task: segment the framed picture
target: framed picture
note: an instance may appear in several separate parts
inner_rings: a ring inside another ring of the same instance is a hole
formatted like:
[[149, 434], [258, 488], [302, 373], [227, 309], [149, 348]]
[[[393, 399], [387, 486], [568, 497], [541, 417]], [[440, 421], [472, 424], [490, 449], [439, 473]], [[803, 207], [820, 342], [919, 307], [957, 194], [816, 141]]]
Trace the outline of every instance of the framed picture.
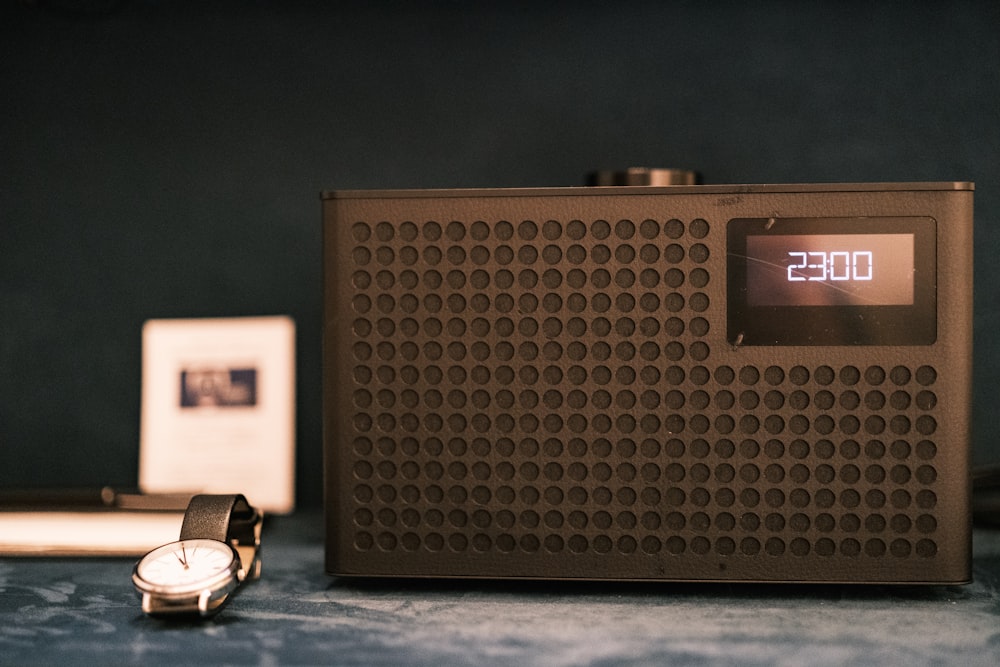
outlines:
[[139, 485], [146, 493], [243, 493], [256, 505], [269, 513], [288, 513], [294, 508], [295, 402], [295, 322], [286, 317], [150, 320], [143, 327], [142, 401], [139, 467]]

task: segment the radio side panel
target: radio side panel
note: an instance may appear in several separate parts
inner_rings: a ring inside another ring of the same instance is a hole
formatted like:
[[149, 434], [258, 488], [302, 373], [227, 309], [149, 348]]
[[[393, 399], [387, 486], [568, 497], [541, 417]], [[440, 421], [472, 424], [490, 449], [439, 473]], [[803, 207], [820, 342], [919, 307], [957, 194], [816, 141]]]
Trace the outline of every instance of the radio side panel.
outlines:
[[[324, 200], [324, 421], [327, 569], [331, 574], [359, 576], [908, 583], [959, 583], [970, 579], [969, 466], [972, 342], [972, 191], [959, 188], [809, 190], [804, 186], [781, 191], [620, 188], [519, 191], [354, 194]], [[936, 333], [932, 343], [917, 345], [742, 345], [728, 339], [727, 228], [731, 220], [742, 219], [932, 219], [934, 227]]]

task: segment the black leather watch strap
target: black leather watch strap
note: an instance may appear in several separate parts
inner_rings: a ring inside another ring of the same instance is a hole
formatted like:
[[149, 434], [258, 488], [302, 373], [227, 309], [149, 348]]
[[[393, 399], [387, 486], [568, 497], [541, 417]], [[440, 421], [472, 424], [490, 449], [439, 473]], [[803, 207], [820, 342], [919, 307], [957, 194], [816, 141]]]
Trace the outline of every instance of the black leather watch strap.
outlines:
[[207, 538], [229, 543], [235, 540], [239, 545], [249, 545], [255, 542], [255, 525], [259, 519], [257, 511], [251, 506], [242, 494], [234, 494], [218, 495], [202, 494], [192, 497], [185, 513], [180, 533], [180, 539]]
[[240, 580], [246, 577], [257, 578], [260, 573], [260, 560], [258, 556], [262, 518], [259, 512], [252, 506], [242, 494], [228, 494], [224, 495], [200, 494], [192, 498], [185, 513], [180, 533], [180, 539], [209, 538], [232, 545], [240, 555], [241, 565]]

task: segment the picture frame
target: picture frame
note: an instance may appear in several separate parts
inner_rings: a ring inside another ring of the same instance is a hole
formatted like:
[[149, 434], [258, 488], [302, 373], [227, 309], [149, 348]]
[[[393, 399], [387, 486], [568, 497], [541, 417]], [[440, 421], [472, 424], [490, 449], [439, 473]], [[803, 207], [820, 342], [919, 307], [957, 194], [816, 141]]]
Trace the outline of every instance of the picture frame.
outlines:
[[294, 510], [295, 484], [295, 325], [291, 318], [283, 316], [190, 319], [156, 319], [145, 322], [142, 334], [142, 395], [139, 467], [139, 486], [144, 493], [242, 493], [267, 513], [285, 514]]

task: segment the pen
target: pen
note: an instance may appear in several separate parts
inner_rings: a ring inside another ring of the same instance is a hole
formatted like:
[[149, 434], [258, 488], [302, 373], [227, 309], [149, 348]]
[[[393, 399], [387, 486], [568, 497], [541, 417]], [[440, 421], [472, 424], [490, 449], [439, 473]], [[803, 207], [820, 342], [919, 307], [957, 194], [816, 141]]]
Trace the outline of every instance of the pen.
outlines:
[[0, 490], [0, 511], [51, 510], [112, 510], [183, 511], [194, 493], [162, 493], [146, 494], [136, 491], [119, 491], [109, 485], [98, 488], [60, 488]]

